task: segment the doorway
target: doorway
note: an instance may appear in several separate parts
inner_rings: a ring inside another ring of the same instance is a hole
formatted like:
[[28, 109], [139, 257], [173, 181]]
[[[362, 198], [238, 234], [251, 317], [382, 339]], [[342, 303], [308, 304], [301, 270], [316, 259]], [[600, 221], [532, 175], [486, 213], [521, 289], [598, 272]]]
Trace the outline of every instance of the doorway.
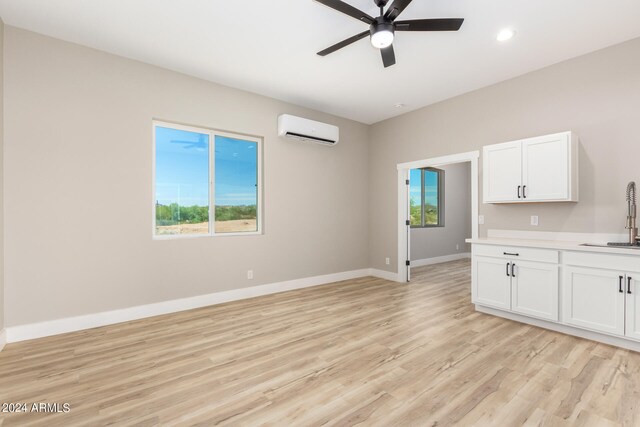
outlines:
[[[417, 212], [414, 205], [414, 214], [412, 218], [410, 178], [417, 179], [416, 170], [429, 171], [420, 173], [422, 188], [422, 196], [424, 201], [424, 184], [426, 179], [436, 183], [444, 188], [444, 174], [438, 174], [445, 166], [463, 163], [470, 163], [471, 209], [471, 238], [478, 238], [478, 168], [479, 150], [447, 156], [397, 164], [398, 175], [398, 281], [407, 282], [411, 280], [410, 256], [411, 252], [411, 235], [412, 223], [416, 223]], [[420, 204], [420, 219], [422, 226], [427, 222], [442, 221], [444, 210], [441, 203], [435, 203], [437, 208], [433, 209], [434, 203], [430, 204], [429, 212], [425, 214], [424, 202]]]

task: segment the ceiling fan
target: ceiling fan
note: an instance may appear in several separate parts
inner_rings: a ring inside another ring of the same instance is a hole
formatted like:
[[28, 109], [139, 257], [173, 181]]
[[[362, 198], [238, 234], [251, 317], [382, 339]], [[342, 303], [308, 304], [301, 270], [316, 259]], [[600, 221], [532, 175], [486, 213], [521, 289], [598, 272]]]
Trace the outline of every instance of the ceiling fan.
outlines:
[[375, 18], [340, 0], [316, 0], [316, 1], [370, 25], [369, 30], [359, 33], [317, 53], [321, 56], [325, 56], [370, 35], [372, 45], [376, 48], [380, 49], [383, 62], [385, 68], [395, 64], [395, 53], [392, 45], [395, 31], [458, 31], [465, 19], [460, 18], [438, 19], [423, 19], [396, 21], [398, 17], [413, 0], [394, 0], [385, 13], [384, 8], [390, 0], [374, 0], [375, 5], [380, 8], [380, 16]]

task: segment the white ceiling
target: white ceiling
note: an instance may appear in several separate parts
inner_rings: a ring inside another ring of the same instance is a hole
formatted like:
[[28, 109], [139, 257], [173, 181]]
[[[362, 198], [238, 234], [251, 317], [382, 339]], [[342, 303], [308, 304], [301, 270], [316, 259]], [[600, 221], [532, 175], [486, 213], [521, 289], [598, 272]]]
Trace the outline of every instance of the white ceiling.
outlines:
[[[398, 64], [384, 70], [378, 51], [365, 39], [323, 58], [315, 52], [368, 28], [365, 24], [310, 0], [0, 0], [0, 15], [7, 24], [160, 66], [230, 86], [258, 93], [366, 123], [372, 123], [540, 68], [576, 56], [640, 36], [640, 0], [414, 0], [400, 18], [461, 17], [467, 19], [458, 33], [398, 33], [394, 44]], [[510, 42], [498, 43], [495, 38], [498, 30], [512, 26], [518, 33]], [[372, 0], [346, 0], [351, 4], [375, 16], [376, 8]], [[396, 103], [406, 104], [405, 108], [395, 108]]]

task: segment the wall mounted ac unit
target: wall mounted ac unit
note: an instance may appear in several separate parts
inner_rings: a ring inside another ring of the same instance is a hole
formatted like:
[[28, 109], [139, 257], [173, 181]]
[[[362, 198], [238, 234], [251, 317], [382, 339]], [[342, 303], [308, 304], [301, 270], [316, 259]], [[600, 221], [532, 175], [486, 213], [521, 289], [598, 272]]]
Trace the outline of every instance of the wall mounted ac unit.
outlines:
[[283, 114], [278, 117], [278, 134], [282, 137], [288, 137], [306, 141], [310, 141], [331, 146], [337, 144], [339, 140], [339, 128], [336, 126], [286, 114]]

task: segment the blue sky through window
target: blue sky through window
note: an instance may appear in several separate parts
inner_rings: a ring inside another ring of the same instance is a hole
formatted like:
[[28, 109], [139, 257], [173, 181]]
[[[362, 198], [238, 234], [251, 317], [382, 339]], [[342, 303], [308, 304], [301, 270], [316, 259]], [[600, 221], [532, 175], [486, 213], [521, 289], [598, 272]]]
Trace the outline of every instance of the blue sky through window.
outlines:
[[257, 205], [257, 142], [236, 139], [220, 136], [215, 136], [215, 202], [217, 206]]
[[[438, 173], [435, 171], [425, 170], [425, 199], [427, 205], [437, 206], [438, 202]], [[410, 196], [412, 204], [420, 205], [421, 201], [421, 169], [410, 169]]]
[[[156, 131], [156, 202], [165, 206], [175, 202], [182, 206], [209, 206], [209, 135], [157, 126]], [[215, 205], [257, 205], [257, 142], [215, 136]]]
[[208, 206], [209, 194], [209, 135], [168, 128], [156, 127], [156, 202], [165, 206], [175, 202], [182, 206]]
[[421, 201], [421, 169], [410, 169], [410, 199], [412, 205], [420, 205]]
[[425, 170], [425, 204], [427, 205], [438, 206], [438, 172], [436, 171]]

